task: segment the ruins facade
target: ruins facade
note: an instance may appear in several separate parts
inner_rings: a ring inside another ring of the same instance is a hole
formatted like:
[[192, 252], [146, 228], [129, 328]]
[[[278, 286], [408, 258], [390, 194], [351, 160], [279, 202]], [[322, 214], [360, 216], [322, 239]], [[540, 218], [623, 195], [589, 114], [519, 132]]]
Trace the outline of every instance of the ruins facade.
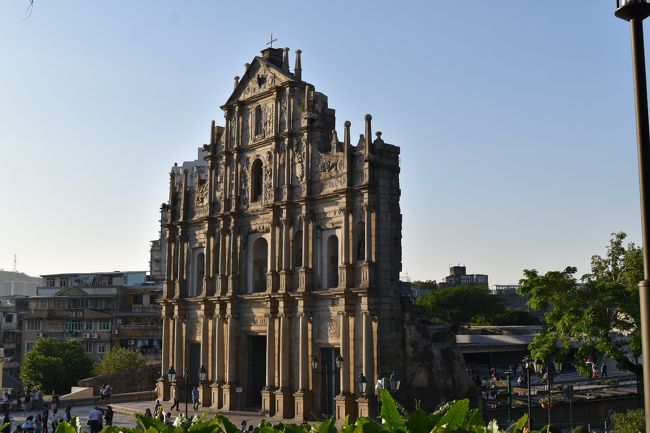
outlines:
[[[246, 67], [242, 78], [236, 77], [234, 91], [223, 106], [224, 126], [212, 125], [209, 143], [200, 148], [198, 159], [171, 168], [168, 203], [163, 204], [162, 260], [164, 264], [162, 374], [158, 384], [159, 398], [169, 400], [172, 386], [182, 398], [187, 380], [192, 386], [199, 381], [199, 370], [206, 372], [199, 385], [201, 404], [226, 411], [256, 407], [277, 418], [309, 419], [322, 413], [340, 419], [371, 414], [377, 380], [405, 367], [404, 331], [400, 299], [401, 235], [399, 147], [384, 142], [380, 131], [372, 134], [371, 115], [365, 115], [364, 130], [356, 143], [351, 142], [350, 122], [345, 122], [341, 141], [335, 129], [335, 113], [326, 96], [302, 79], [301, 51], [297, 49], [293, 71], [289, 67], [289, 49], [267, 48]], [[367, 381], [366, 393], [360, 393], [357, 383], [361, 374]], [[177, 375], [171, 384], [166, 373], [172, 367]]]

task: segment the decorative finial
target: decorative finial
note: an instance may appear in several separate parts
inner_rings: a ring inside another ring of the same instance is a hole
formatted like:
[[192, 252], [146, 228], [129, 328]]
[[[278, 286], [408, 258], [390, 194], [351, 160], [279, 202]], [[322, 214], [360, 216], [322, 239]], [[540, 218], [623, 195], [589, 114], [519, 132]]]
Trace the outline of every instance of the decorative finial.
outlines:
[[366, 153], [370, 153], [370, 144], [372, 139], [371, 136], [372, 136], [371, 129], [371, 123], [372, 117], [370, 114], [366, 114], [365, 117], [365, 139]]
[[234, 79], [234, 88], [236, 88], [239, 82], [240, 77], [239, 76], [235, 76]]
[[289, 49], [290, 48], [286, 47], [283, 50], [283, 57], [282, 70], [286, 72], [289, 72]]
[[344, 147], [347, 148], [350, 144], [350, 129], [351, 123], [348, 119], [344, 123]]
[[294, 70], [294, 75], [297, 81], [302, 81], [301, 76], [302, 71], [301, 62], [301, 55], [302, 51], [298, 48], [295, 52], [296, 56]]
[[249, 68], [250, 67], [250, 63], [245, 63], [244, 66], [244, 71], [246, 72]]

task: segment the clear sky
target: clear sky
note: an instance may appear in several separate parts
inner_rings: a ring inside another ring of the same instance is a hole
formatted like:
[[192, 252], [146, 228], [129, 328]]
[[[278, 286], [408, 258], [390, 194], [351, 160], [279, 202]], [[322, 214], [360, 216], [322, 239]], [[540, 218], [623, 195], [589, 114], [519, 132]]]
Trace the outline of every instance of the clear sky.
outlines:
[[211, 119], [223, 124], [222, 106], [232, 91], [233, 77], [265, 47], [271, 33], [279, 39], [274, 46], [291, 47], [291, 66], [296, 48], [302, 49], [303, 78], [329, 97], [329, 106], [336, 109], [339, 137], [345, 120], [351, 120], [353, 136], [363, 132], [363, 115], [373, 114], [373, 130], [382, 130], [384, 141], [401, 146], [403, 237], [403, 269], [413, 279], [441, 279], [452, 264], [466, 264], [470, 273], [487, 273], [491, 284], [517, 283], [525, 267], [544, 271], [572, 265], [587, 273], [590, 255], [603, 252], [612, 231], [626, 231], [635, 242], [641, 239], [629, 26], [613, 16], [614, 0], [374, 1], [150, 1], [114, 0], [101, 2], [36, 0], [31, 17], [26, 19], [27, 0], [0, 2], [0, 268], [11, 269], [16, 253], [19, 270], [31, 274], [148, 269], [149, 241], [157, 237], [160, 204], [167, 198], [170, 165], [195, 158], [197, 148], [208, 140]]

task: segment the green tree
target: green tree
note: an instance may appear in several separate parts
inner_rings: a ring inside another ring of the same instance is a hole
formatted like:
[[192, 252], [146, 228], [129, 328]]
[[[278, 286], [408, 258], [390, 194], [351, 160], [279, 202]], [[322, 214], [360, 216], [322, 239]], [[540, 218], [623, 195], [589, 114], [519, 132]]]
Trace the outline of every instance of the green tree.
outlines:
[[562, 271], [551, 271], [541, 276], [536, 270], [524, 270], [524, 278], [520, 280], [520, 293], [529, 296], [529, 305], [535, 309], [548, 310], [545, 314], [545, 326], [529, 347], [534, 357], [545, 359], [556, 352], [567, 353], [572, 343], [578, 343], [579, 347], [574, 362], [580, 373], [588, 375], [590, 371], [585, 361], [589, 355], [602, 355], [617, 362], [620, 367], [641, 376], [643, 370], [631, 360], [641, 353], [639, 321], [639, 297], [637, 284], [643, 277], [642, 250], [632, 243], [624, 245], [625, 234], [620, 232], [613, 234], [604, 256], [594, 255], [591, 260], [591, 273], [583, 276], [580, 283], [576, 278], [576, 267], [568, 267]]
[[436, 318], [447, 324], [452, 332], [457, 332], [461, 327], [477, 323], [488, 323], [496, 316], [504, 312], [505, 308], [503, 300], [497, 296], [490, 293], [489, 288], [466, 285], [461, 285], [434, 290], [416, 299], [416, 304], [423, 310], [426, 315]]
[[84, 351], [80, 343], [76, 340], [62, 340], [46, 337], [37, 339], [34, 349], [26, 354], [21, 365], [20, 376], [25, 388], [40, 389], [46, 392], [56, 391], [61, 394], [69, 392], [71, 386], [75, 385], [80, 379], [90, 376], [92, 365], [92, 361]]
[[613, 425], [612, 433], [630, 433], [645, 432], [645, 417], [643, 409], [634, 409], [623, 413], [614, 413], [612, 417]]
[[437, 288], [437, 282], [433, 280], [429, 280], [423, 281], [415, 280], [417, 281], [413, 281], [412, 285], [415, 286], [419, 286], [423, 289], [426, 289], [433, 290]]
[[146, 358], [140, 353], [124, 348], [119, 347], [114, 347], [99, 361], [95, 365], [93, 369], [95, 374], [100, 375], [106, 375], [132, 368], [143, 367], [147, 362]]

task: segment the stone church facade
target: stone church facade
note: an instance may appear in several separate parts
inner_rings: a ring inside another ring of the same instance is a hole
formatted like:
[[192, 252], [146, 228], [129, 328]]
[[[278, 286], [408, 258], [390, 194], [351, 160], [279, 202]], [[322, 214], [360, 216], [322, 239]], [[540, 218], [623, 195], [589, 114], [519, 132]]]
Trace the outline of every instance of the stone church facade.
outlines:
[[[225, 118], [224, 127], [212, 125], [209, 143], [199, 149], [199, 159], [171, 168], [168, 203], [162, 206], [162, 262], [165, 270], [164, 293], [161, 301], [163, 318], [162, 373], [158, 386], [159, 397], [169, 401], [171, 386], [183, 397], [185, 380], [197, 385], [199, 369], [204, 368], [208, 378], [199, 384], [202, 405], [227, 411], [256, 406], [275, 418], [309, 419], [315, 414], [330, 414], [340, 421], [346, 416], [368, 415], [374, 407], [374, 385], [378, 379], [404, 367], [404, 339], [399, 280], [401, 265], [401, 227], [398, 147], [384, 142], [379, 131], [373, 137], [370, 114], [365, 116], [364, 133], [353, 145], [350, 135], [350, 122], [345, 122], [341, 141], [335, 129], [335, 113], [325, 96], [302, 79], [301, 52], [296, 50], [295, 68], [289, 71], [289, 49], [267, 48], [246, 67], [243, 78], [235, 77], [235, 89], [222, 108]], [[361, 374], [368, 382], [366, 395], [360, 395], [355, 382]], [[166, 373], [171, 366], [177, 373], [175, 382], [169, 383]]]

